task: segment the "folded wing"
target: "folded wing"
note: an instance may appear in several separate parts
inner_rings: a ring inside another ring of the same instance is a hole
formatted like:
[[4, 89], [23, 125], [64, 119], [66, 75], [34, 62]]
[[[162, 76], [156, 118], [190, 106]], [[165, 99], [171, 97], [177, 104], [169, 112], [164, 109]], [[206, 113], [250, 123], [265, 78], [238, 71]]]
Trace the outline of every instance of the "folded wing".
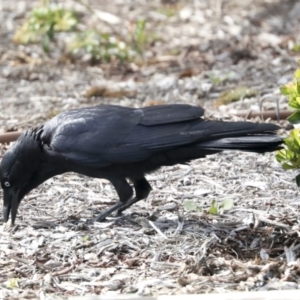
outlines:
[[100, 167], [118, 163], [129, 163], [142, 161], [150, 157], [153, 152], [183, 145], [197, 139], [198, 138], [182, 134], [190, 128], [195, 122], [204, 122], [200, 118], [204, 112], [203, 108], [186, 105], [171, 105], [155, 106], [139, 109], [135, 109], [124, 107], [107, 105], [69, 111], [61, 114], [52, 119], [44, 125], [43, 132], [40, 139], [54, 151], [61, 154], [67, 159], [80, 164], [89, 165]]

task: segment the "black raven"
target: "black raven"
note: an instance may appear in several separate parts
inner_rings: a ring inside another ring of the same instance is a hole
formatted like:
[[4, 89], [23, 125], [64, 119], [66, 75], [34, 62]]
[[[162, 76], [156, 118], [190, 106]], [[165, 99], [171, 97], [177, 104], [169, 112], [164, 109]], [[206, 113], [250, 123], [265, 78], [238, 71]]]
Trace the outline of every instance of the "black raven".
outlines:
[[[147, 197], [152, 189], [144, 175], [161, 167], [183, 163], [228, 149], [248, 151], [262, 153], [280, 149], [283, 139], [274, 133], [280, 128], [276, 125], [270, 124], [243, 122], [227, 122], [208, 120], [203, 119], [204, 110], [199, 107], [177, 104], [179, 105], [162, 105], [146, 107], [138, 109], [111, 105], [105, 105], [71, 110], [62, 113], [53, 118], [40, 127], [26, 131], [3, 156], [0, 166], [0, 179], [4, 194], [3, 215], [6, 223], [11, 212], [12, 225], [14, 223], [20, 202], [25, 195], [40, 184], [53, 176], [67, 172], [76, 172], [87, 176], [107, 179], [112, 183], [118, 194], [120, 201], [101, 214], [96, 220], [101, 221], [115, 211], [119, 213], [136, 202]], [[134, 197], [132, 187], [128, 184], [127, 179], [132, 182], [135, 192]]]

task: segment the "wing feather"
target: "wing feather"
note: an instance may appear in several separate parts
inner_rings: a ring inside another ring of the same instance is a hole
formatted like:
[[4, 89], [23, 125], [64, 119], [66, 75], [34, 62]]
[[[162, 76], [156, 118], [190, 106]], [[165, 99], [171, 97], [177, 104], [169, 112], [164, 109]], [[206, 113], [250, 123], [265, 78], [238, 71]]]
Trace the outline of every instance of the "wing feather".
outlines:
[[118, 106], [105, 105], [88, 108], [78, 109], [69, 111], [62, 113], [45, 123], [40, 139], [54, 151], [63, 155], [66, 159], [71, 160], [77, 163], [98, 167], [106, 166], [117, 163], [126, 163], [142, 161], [150, 157], [154, 152], [172, 147], [183, 145], [195, 139], [195, 137], [181, 135], [180, 133], [189, 130], [194, 123], [203, 120], [198, 117], [203, 115], [204, 110], [199, 107], [195, 107], [187, 105], [168, 105], [147, 107], [140, 109], [136, 109]]

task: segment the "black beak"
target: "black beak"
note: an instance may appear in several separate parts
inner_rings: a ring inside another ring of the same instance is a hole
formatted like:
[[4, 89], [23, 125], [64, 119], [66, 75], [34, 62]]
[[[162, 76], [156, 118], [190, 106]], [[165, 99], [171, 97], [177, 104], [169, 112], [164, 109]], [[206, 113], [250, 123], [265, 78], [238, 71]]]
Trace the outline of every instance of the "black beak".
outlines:
[[3, 215], [4, 221], [7, 222], [9, 218], [9, 214], [11, 213], [11, 223], [14, 225], [18, 209], [19, 203], [19, 190], [15, 191], [9, 190], [5, 190], [4, 192], [4, 196]]

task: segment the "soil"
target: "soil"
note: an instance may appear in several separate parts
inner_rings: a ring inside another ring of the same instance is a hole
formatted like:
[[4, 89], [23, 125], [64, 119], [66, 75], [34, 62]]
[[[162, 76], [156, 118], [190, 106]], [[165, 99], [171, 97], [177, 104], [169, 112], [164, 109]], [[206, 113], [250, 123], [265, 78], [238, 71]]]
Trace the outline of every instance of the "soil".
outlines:
[[[100, 212], [117, 201], [117, 196], [111, 184], [105, 180], [89, 178], [76, 174], [66, 174], [52, 178], [27, 195], [20, 205], [16, 226], [8, 229], [5, 223], [0, 238], [0, 299], [62, 299], [72, 295], [97, 294], [105, 295], [138, 294], [142, 296], [239, 291], [250, 291], [284, 289], [298, 289], [300, 268], [299, 253], [299, 192], [294, 179], [296, 171], [284, 171], [275, 159], [274, 153], [262, 154], [227, 152], [194, 161], [190, 165], [166, 167], [146, 176], [154, 189], [146, 201], [141, 201], [124, 212], [123, 216], [109, 218], [102, 223], [92, 221]], [[166, 103], [185, 103], [204, 106], [208, 118], [238, 120], [235, 114], [241, 111], [260, 111], [259, 102], [266, 95], [262, 110], [275, 110], [277, 100], [281, 110], [288, 107], [287, 100], [280, 95], [279, 87], [292, 80], [300, 55], [299, 49], [300, 4], [297, 0], [193, 1], [93, 0], [63, 1], [65, 9], [75, 9], [80, 18], [79, 30], [94, 28], [122, 40], [130, 40], [133, 29], [141, 19], [146, 21], [146, 38], [140, 55], [129, 61], [121, 62], [115, 59], [105, 63], [81, 52], [73, 56], [66, 52], [66, 41], [76, 32], [58, 33], [46, 54], [40, 44], [21, 45], [13, 42], [13, 37], [30, 11], [41, 3], [27, 0], [17, 2], [1, 0], [0, 8], [0, 132], [21, 131], [41, 124], [58, 113], [73, 108], [104, 104], [115, 104], [136, 107]], [[220, 208], [222, 202], [232, 199], [235, 205], [226, 211]], [[240, 96], [234, 102], [225, 95], [237, 88]], [[208, 212], [215, 200], [219, 205], [218, 213], [214, 215]], [[287, 134], [291, 126], [282, 119], [282, 134]], [[1, 155], [11, 146], [3, 143], [0, 147]], [[256, 122], [264, 121], [257, 117]]]

